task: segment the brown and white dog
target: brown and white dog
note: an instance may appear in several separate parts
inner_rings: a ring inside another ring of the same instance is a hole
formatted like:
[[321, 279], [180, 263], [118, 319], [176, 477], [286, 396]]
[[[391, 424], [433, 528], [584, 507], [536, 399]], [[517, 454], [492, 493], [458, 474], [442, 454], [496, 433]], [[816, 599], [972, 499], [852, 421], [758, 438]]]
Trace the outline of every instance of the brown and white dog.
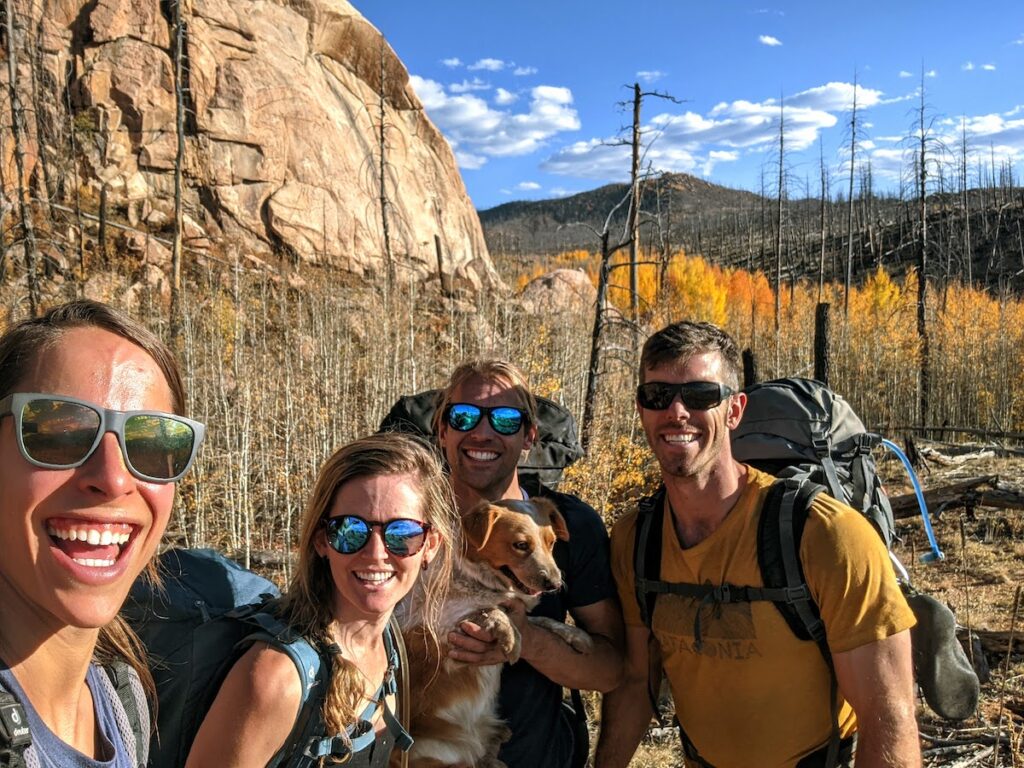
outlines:
[[[552, 554], [556, 539], [569, 540], [566, 522], [553, 503], [540, 497], [527, 501], [481, 502], [463, 517], [462, 556], [456, 558], [453, 580], [442, 611], [439, 643], [427, 639], [413, 607], [403, 626], [408, 651], [412, 696], [411, 721], [407, 726], [415, 742], [408, 757], [415, 768], [460, 765], [481, 768], [498, 768], [497, 751], [511, 733], [497, 715], [497, 698], [502, 665], [476, 666], [448, 659], [447, 633], [468, 619], [493, 634], [511, 664], [519, 659], [522, 638], [500, 604], [517, 597], [531, 610], [544, 592], [560, 589], [563, 580]], [[529, 620], [553, 632], [582, 654], [591, 650], [594, 642], [586, 632], [548, 618], [530, 616]]]

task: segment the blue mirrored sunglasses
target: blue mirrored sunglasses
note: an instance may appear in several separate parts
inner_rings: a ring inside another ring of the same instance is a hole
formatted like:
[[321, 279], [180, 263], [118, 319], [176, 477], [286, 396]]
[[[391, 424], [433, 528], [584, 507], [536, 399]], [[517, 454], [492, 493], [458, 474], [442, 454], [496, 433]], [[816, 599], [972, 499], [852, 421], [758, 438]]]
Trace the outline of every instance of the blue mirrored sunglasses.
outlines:
[[444, 413], [444, 419], [451, 428], [461, 432], [468, 432], [476, 428], [485, 414], [491, 427], [496, 433], [507, 436], [515, 435], [528, 421], [526, 413], [521, 409], [509, 406], [483, 407], [466, 403], [454, 403], [448, 405]]
[[414, 519], [397, 518], [384, 522], [371, 522], [355, 515], [344, 515], [324, 519], [328, 545], [340, 554], [354, 554], [366, 546], [374, 528], [380, 529], [385, 549], [396, 557], [406, 557], [416, 554], [422, 547], [431, 525]]

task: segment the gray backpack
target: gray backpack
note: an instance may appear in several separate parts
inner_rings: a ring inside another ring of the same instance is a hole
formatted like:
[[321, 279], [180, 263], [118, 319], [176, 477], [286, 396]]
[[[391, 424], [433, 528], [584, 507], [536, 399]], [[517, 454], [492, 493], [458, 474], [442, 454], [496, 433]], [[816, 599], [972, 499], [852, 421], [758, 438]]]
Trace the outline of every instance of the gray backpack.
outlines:
[[824, 487], [831, 496], [858, 510], [872, 522], [889, 549], [896, 539], [891, 506], [878, 478], [872, 452], [881, 442], [881, 436], [867, 431], [863, 423], [846, 400], [818, 381], [800, 378], [786, 378], [753, 384], [745, 390], [749, 401], [741, 422], [732, 434], [732, 453], [736, 459], [781, 478], [804, 478]]

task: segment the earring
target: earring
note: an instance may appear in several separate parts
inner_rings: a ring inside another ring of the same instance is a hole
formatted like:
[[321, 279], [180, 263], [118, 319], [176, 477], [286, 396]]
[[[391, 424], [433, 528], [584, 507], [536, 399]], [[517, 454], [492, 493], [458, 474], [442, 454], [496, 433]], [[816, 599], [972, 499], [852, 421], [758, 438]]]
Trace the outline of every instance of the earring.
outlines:
[[427, 571], [429, 565], [429, 561], [425, 557], [422, 562], [421, 567], [422, 571]]

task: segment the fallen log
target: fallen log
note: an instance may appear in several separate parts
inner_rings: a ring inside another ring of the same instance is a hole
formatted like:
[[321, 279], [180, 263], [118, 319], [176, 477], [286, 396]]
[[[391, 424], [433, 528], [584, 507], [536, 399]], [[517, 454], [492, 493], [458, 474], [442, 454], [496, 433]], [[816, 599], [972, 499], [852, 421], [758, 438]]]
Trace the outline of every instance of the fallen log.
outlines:
[[[927, 489], [923, 493], [928, 510], [934, 514], [937, 510], [951, 507], [985, 504], [978, 498], [986, 492], [978, 490], [983, 486], [988, 486], [993, 490], [998, 483], [998, 475], [989, 475], [974, 478], [943, 486]], [[920, 515], [920, 510], [915, 492], [891, 497], [890, 502], [896, 520]]]
[[[969, 632], [978, 639], [984, 652], [988, 654], [1005, 656], [1009, 648], [1011, 632], [1003, 630], [991, 630], [972, 628]], [[1019, 633], [1015, 633], [1013, 639], [1014, 643], [1013, 656], [1024, 654], [1024, 643]], [[957, 637], [965, 641], [969, 630], [965, 627], [957, 627]]]

